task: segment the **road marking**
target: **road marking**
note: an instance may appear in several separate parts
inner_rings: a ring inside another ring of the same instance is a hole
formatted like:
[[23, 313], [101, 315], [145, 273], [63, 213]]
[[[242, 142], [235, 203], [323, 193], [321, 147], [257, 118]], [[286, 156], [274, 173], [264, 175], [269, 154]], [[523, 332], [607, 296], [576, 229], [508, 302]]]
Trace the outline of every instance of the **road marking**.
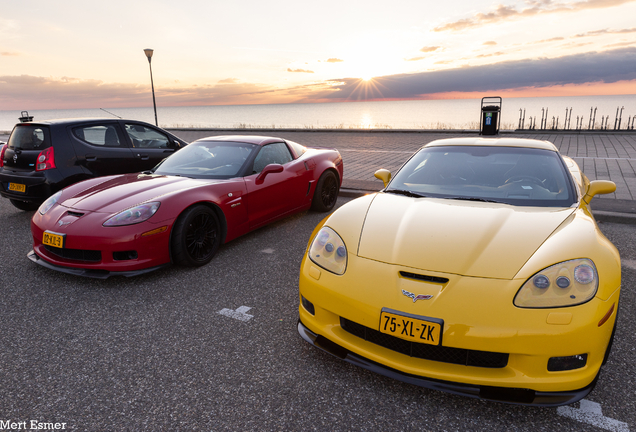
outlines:
[[557, 407], [557, 414], [562, 416], [571, 418], [580, 422], [586, 423], [606, 430], [618, 432], [629, 432], [628, 424], [617, 420], [605, 417], [602, 414], [602, 409], [600, 404], [583, 399], [580, 402], [580, 408], [576, 409], [568, 406]]
[[249, 321], [254, 316], [246, 313], [252, 307], [242, 306], [234, 310], [232, 310], [225, 308], [217, 312], [220, 314], [232, 318], [245, 322]]
[[274, 251], [274, 249], [268, 248], [266, 249], [260, 251], [260, 252], [268, 254], [272, 254]]

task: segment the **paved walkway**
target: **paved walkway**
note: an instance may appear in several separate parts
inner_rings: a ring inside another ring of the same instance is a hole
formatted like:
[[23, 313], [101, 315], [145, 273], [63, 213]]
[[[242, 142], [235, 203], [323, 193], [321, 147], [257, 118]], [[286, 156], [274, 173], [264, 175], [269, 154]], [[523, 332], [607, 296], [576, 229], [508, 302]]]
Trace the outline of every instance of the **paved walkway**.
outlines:
[[[206, 130], [182, 129], [174, 129], [170, 131], [189, 142], [208, 136], [219, 135], [235, 135], [239, 134], [277, 136], [309, 146], [334, 147], [341, 152], [345, 166], [344, 189], [367, 191], [378, 190], [382, 187], [382, 182], [376, 179], [373, 174], [377, 169], [384, 168], [394, 173], [417, 149], [433, 140], [456, 137], [478, 137], [477, 132], [409, 131], [289, 130], [255, 130], [251, 129], [229, 130], [210, 129]], [[603, 179], [614, 181], [617, 185], [616, 193], [599, 196], [592, 203], [593, 210], [636, 214], [636, 133], [630, 132], [615, 133], [611, 132], [597, 133], [571, 133], [509, 132], [501, 133], [501, 137], [529, 138], [547, 140], [555, 144], [562, 154], [572, 157], [579, 165], [590, 180]], [[6, 141], [8, 136], [0, 135], [0, 141]]]
[[[382, 182], [376, 179], [373, 174], [377, 169], [384, 168], [394, 172], [420, 147], [434, 140], [455, 137], [478, 137], [478, 133], [436, 132], [392, 132], [309, 131], [253, 130], [172, 130], [173, 133], [190, 142], [200, 138], [213, 135], [240, 134], [278, 136], [310, 146], [335, 147], [341, 152], [345, 165], [345, 176], [342, 187], [347, 189], [378, 190], [382, 187]], [[593, 202], [593, 207], [600, 210], [632, 213], [636, 214], [636, 133], [528, 133], [504, 132], [501, 137], [528, 138], [546, 140], [554, 143], [562, 154], [572, 157], [579, 165], [590, 180], [605, 179], [613, 181], [618, 185], [615, 193], [599, 196]]]

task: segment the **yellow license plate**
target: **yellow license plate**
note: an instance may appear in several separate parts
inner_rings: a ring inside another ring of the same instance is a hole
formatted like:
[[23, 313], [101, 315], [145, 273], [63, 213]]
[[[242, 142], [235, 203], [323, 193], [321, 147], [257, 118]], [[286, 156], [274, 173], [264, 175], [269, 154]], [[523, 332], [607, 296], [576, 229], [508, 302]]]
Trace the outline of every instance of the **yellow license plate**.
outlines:
[[66, 234], [59, 234], [46, 231], [43, 234], [43, 238], [42, 242], [43, 244], [59, 248], [64, 248]]
[[439, 345], [441, 340], [443, 320], [434, 318], [422, 317], [391, 310], [383, 309], [381, 313], [380, 322], [380, 332], [413, 342], [435, 345]]
[[26, 185], [24, 184], [13, 183], [9, 183], [9, 190], [12, 191], [21, 192], [25, 193], [26, 191]]

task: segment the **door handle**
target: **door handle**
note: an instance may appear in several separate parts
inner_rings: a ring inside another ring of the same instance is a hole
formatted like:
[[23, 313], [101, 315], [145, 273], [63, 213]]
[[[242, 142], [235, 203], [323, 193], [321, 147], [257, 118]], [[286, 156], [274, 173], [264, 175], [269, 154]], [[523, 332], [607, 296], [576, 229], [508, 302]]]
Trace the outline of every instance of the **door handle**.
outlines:
[[137, 158], [138, 157], [142, 160], [149, 160], [149, 156], [146, 154], [137, 154]]
[[89, 161], [95, 161], [97, 160], [97, 156], [91, 155], [86, 155], [86, 160]]

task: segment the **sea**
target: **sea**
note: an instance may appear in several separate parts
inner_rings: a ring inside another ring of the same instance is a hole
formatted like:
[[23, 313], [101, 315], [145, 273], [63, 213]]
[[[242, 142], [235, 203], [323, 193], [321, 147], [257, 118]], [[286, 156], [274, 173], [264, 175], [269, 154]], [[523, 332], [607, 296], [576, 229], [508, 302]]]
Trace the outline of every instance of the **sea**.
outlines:
[[[358, 129], [429, 130], [479, 130], [483, 106], [500, 106], [500, 130], [527, 129], [598, 129], [603, 127], [609, 130], [634, 128], [636, 116], [636, 95], [613, 95], [609, 96], [596, 96], [517, 98], [458, 99], [440, 100], [421, 100], [283, 104], [184, 106], [175, 107], [161, 106], [161, 100], [157, 101], [157, 117], [159, 125], [164, 128], [262, 129]], [[155, 123], [153, 106], [133, 108], [98, 107], [82, 109], [66, 109], [46, 110], [30, 109], [26, 106], [11, 110], [0, 111], [0, 133], [8, 133], [19, 120], [23, 110], [36, 120], [87, 117], [118, 117]]]

